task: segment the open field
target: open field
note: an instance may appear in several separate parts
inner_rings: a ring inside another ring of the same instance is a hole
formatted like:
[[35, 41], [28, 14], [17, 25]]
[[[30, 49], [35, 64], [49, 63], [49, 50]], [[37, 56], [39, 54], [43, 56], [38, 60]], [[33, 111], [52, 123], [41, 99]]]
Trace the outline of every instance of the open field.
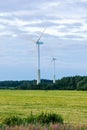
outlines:
[[0, 123], [6, 116], [13, 115], [18, 115], [22, 117], [27, 116], [31, 111], [34, 113], [39, 113], [43, 111], [48, 112], [54, 112], [62, 115], [65, 123], [82, 124], [86, 124], [87, 122], [87, 91], [31, 91], [25, 90], [27, 91], [19, 90], [0, 90]]

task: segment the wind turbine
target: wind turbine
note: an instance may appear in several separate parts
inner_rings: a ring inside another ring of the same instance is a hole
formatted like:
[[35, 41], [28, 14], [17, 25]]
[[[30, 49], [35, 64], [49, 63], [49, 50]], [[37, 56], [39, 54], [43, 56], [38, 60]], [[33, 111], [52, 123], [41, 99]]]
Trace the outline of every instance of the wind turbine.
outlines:
[[53, 82], [55, 85], [56, 80], [55, 79], [55, 64], [56, 58], [54, 58], [52, 59], [53, 63]]
[[40, 40], [44, 33], [46, 29], [47, 28], [45, 28], [42, 33], [41, 33], [39, 37], [36, 41], [32, 40], [35, 44], [36, 42], [37, 48], [37, 84], [38, 86], [41, 82], [40, 75], [40, 45], [44, 43], [40, 41]]

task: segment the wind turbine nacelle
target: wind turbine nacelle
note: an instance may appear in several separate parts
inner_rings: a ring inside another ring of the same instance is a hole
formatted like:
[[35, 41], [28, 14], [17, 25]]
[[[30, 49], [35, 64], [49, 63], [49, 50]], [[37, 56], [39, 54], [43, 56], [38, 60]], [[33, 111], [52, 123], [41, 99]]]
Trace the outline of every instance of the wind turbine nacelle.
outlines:
[[43, 44], [43, 42], [38, 42], [40, 41], [36, 42], [36, 44]]

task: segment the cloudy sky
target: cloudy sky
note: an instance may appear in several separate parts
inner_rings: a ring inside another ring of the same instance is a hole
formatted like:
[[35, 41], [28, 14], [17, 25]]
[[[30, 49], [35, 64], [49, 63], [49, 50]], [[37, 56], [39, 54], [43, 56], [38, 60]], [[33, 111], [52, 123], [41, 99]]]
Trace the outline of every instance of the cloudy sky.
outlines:
[[4, 0], [0, 1], [0, 80], [29, 80], [36, 79], [37, 69], [37, 49], [36, 44], [32, 41], [36, 41], [39, 37], [40, 36], [45, 27], [46, 29], [43, 36], [42, 36], [40, 40], [44, 42], [44, 44], [40, 46], [41, 56], [41, 78], [45, 79], [52, 79], [53, 75], [53, 66], [52, 59], [54, 56], [57, 60], [56, 61], [56, 78], [58, 79], [62, 77], [68, 76], [79, 75], [87, 75], [87, 0]]

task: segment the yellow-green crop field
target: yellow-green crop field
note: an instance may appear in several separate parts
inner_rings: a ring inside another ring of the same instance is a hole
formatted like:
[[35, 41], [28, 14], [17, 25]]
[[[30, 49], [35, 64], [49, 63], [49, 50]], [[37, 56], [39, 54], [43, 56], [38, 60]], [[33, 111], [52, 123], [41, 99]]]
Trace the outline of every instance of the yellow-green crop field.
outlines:
[[54, 112], [62, 115], [65, 123], [76, 124], [87, 124], [87, 91], [40, 91], [16, 90], [0, 90], [0, 122], [2, 122], [5, 117], [12, 115], [17, 115], [23, 117], [25, 117], [29, 115], [31, 111], [35, 114], [37, 113], [37, 114], [44, 111], [45, 112]]

